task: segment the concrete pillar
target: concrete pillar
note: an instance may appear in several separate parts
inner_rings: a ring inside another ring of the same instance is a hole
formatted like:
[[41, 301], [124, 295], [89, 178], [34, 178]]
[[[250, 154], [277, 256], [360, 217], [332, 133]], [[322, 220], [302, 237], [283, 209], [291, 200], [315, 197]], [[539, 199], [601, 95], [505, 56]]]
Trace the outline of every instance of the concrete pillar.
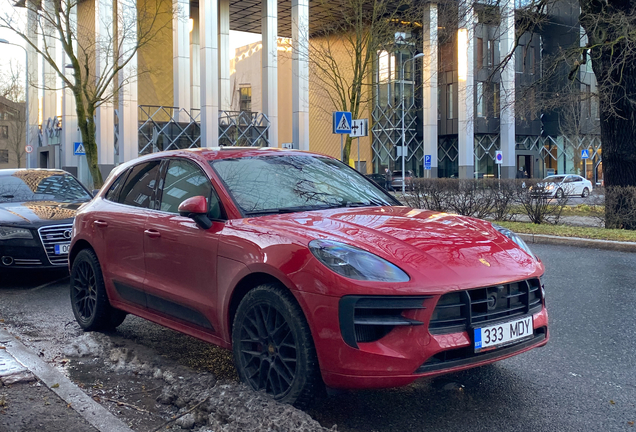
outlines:
[[277, 62], [277, 0], [262, 0], [262, 78], [262, 111], [268, 118], [270, 123], [269, 134], [269, 147], [278, 147], [278, 85]]
[[[117, 59], [120, 65], [130, 58], [118, 75], [118, 83], [119, 91], [118, 98], [119, 128], [119, 149], [118, 162], [122, 163], [133, 159], [139, 156], [138, 137], [138, 88], [137, 71], [137, 52], [131, 58], [130, 55], [121, 56]], [[118, 17], [120, 29], [125, 28], [125, 32], [118, 32], [118, 43], [124, 53], [133, 49], [137, 35], [137, 10], [134, 4], [126, 0], [117, 0], [120, 13]]]
[[200, 99], [201, 94], [200, 85], [200, 77], [201, 67], [200, 62], [199, 25], [199, 8], [192, 6], [191, 9], [191, 17], [193, 21], [192, 31], [190, 33], [190, 63], [191, 91], [191, 108], [200, 110], [201, 106]]
[[200, 48], [200, 64], [201, 68], [200, 77], [201, 101], [201, 147], [213, 147], [218, 146], [218, 134], [219, 89], [218, 80], [219, 75], [218, 66], [218, 0], [200, 0], [199, 4]]
[[[74, 156], [74, 142], [81, 142], [78, 127], [75, 98], [72, 92], [67, 86], [63, 86], [62, 95], [62, 121], [61, 142], [62, 150], [61, 167], [78, 167], [79, 161], [79, 156]], [[75, 5], [71, 11], [71, 19], [72, 33], [77, 35], [77, 8]], [[73, 74], [74, 70], [71, 68], [65, 68], [64, 73], [69, 81], [74, 82]], [[62, 55], [64, 65], [69, 64], [70, 60], [67, 54], [63, 52]]]
[[474, 50], [474, 31], [476, 19], [473, 5], [470, 3], [465, 6], [459, 8], [458, 45], [458, 161], [460, 178], [474, 178], [474, 173]]
[[[57, 112], [56, 72], [47, 60], [41, 57], [42, 66], [41, 70], [42, 74], [43, 98], [42, 103], [42, 116], [43, 146], [49, 145], [46, 127], [50, 119], [56, 120]], [[57, 60], [56, 40], [54, 28], [45, 20], [43, 20], [43, 37], [42, 41], [43, 45], [42, 50], [47, 53], [50, 58]], [[52, 0], [44, 0], [44, 7], [46, 15], [51, 17], [55, 16], [54, 9], [54, 5]], [[51, 159], [52, 163], [55, 160]]]
[[438, 19], [437, 4], [431, 3], [425, 7], [425, 15], [423, 21], [423, 53], [425, 54], [423, 64], [423, 129], [424, 155], [431, 155], [431, 169], [429, 174], [425, 172], [425, 176], [431, 178], [437, 178], [438, 156]]
[[[27, 155], [27, 162], [26, 166], [32, 168], [37, 167], [37, 162], [36, 157], [38, 144], [39, 104], [38, 81], [40, 66], [39, 57], [34, 48], [27, 44], [26, 46], [27, 52], [28, 65], [26, 66], [28, 78], [28, 88], [26, 89], [29, 103], [26, 108], [28, 115], [27, 142], [33, 148], [33, 152]], [[27, 34], [30, 40], [37, 40], [37, 14], [32, 4], [27, 11]]]
[[[95, 0], [95, 37], [96, 45], [95, 54], [97, 83], [100, 85], [100, 79], [113, 65], [113, 52], [111, 51], [113, 43], [113, 4], [108, 0]], [[99, 165], [112, 168], [115, 162], [114, 157], [114, 108], [113, 103], [109, 101], [104, 103], [97, 108], [96, 113], [96, 139], [98, 150], [98, 157]], [[105, 94], [112, 94], [112, 84], [106, 89]]]
[[230, 59], [231, 53], [229, 52], [230, 48], [229, 34], [230, 28], [230, 19], [229, 0], [219, 0], [219, 19], [218, 30], [219, 34], [218, 38], [219, 42], [219, 57], [218, 61], [219, 69], [219, 95], [220, 101], [219, 105], [221, 110], [230, 110], [232, 98], [230, 76]]
[[504, 60], [507, 55], [511, 54], [511, 56], [501, 72], [500, 95], [500, 105], [501, 109], [500, 118], [500, 141], [503, 158], [503, 162], [501, 168], [501, 174], [502, 178], [515, 178], [516, 172], [516, 158], [515, 151], [516, 147], [515, 114], [514, 106], [515, 104], [515, 54], [513, 49], [515, 37], [515, 12], [513, 0], [504, 0], [501, 9], [500, 48], [500, 63]]
[[[180, 109], [185, 109], [188, 113], [191, 109], [190, 97], [191, 93], [190, 82], [190, 36], [189, 32], [190, 4], [189, 0], [173, 0], [173, 7], [174, 11], [172, 24], [173, 34], [173, 86], [174, 106]], [[189, 122], [188, 114], [180, 110], [177, 119], [180, 122]]]
[[304, 150], [309, 150], [309, 70], [308, 66], [309, 46], [308, 40], [309, 36], [309, 9], [308, 0], [292, 0], [292, 109], [293, 113], [292, 124], [292, 139], [294, 148]]

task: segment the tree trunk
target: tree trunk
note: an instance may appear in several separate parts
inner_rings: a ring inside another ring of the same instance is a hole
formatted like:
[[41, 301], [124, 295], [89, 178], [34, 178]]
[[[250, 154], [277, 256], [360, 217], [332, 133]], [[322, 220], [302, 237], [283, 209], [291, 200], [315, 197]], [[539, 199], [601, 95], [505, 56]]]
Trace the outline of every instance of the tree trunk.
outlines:
[[95, 107], [89, 103], [87, 109], [84, 109], [84, 102], [79, 89], [73, 89], [76, 102], [76, 111], [78, 118], [78, 127], [80, 130], [82, 141], [86, 154], [87, 164], [93, 180], [93, 187], [97, 189], [101, 188], [103, 184], [103, 179], [98, 164], [98, 151], [96, 143], [95, 130], [95, 121], [94, 119]]

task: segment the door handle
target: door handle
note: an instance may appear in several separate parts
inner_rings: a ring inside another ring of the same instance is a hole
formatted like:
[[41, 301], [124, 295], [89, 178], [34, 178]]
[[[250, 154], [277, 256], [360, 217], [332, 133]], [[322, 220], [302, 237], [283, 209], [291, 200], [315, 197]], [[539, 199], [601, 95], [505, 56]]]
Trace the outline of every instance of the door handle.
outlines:
[[95, 220], [94, 223], [95, 226], [102, 228], [104, 228], [108, 226], [108, 223], [105, 221], [99, 220]]
[[146, 230], [144, 232], [148, 237], [153, 238], [159, 238], [161, 235], [162, 234], [158, 231], [150, 229]]

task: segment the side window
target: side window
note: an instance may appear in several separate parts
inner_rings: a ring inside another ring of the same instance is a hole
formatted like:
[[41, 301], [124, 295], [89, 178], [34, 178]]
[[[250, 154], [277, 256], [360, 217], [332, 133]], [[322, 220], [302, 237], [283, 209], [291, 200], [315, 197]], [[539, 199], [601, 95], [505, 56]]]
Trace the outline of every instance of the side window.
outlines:
[[152, 208], [152, 198], [160, 165], [160, 161], [153, 161], [140, 164], [132, 168], [121, 190], [118, 201], [120, 203], [136, 207]]
[[571, 176], [568, 176], [564, 181], [564, 183], [571, 183], [575, 181], [576, 181], [575, 177]]
[[166, 174], [161, 197], [160, 209], [165, 212], [178, 213], [178, 207], [186, 199], [196, 196], [205, 196], [208, 200], [208, 216], [212, 219], [219, 219], [221, 215], [220, 207], [215, 193], [213, 192], [211, 182], [200, 168], [194, 164], [185, 160], [175, 159], [170, 161]]
[[105, 195], [105, 199], [110, 201], [117, 202], [119, 197], [120, 192], [127, 176], [130, 171], [131, 170], [127, 170], [121, 174], [113, 183]]

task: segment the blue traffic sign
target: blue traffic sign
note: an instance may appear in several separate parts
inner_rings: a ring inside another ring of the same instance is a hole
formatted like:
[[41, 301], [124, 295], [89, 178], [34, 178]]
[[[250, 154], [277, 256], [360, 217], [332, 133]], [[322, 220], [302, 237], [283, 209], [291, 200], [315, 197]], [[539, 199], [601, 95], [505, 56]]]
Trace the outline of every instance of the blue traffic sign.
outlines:
[[86, 154], [85, 149], [83, 143], [79, 142], [74, 142], [74, 150], [73, 154], [76, 155], [84, 155]]
[[425, 155], [424, 158], [424, 168], [425, 170], [429, 170], [431, 169], [432, 157], [431, 155]]
[[333, 112], [333, 134], [350, 134], [352, 131], [352, 116], [351, 112]]
[[589, 151], [587, 149], [583, 149], [582, 151], [581, 149], [581, 158], [584, 159], [588, 159], [589, 157]]

